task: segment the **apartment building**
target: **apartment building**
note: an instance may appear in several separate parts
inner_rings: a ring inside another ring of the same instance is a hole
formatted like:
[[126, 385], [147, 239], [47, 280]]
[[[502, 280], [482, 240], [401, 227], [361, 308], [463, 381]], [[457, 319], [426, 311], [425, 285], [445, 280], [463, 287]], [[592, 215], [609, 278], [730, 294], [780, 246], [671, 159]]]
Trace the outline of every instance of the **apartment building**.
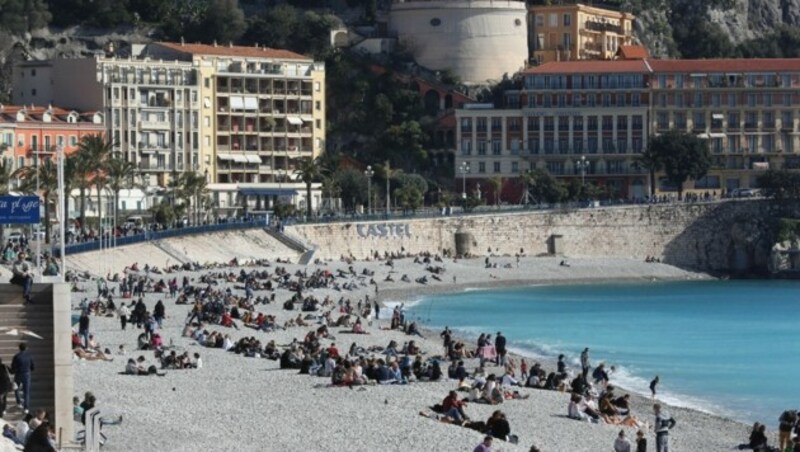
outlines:
[[617, 11], [577, 3], [573, 4], [539, 5], [529, 7], [529, 44], [532, 59], [540, 64], [556, 61], [583, 60], [606, 60], [614, 58], [620, 46], [633, 45], [633, 23], [635, 18], [631, 13]]
[[116, 144], [116, 150], [128, 160], [138, 165], [142, 183], [165, 186], [172, 177], [181, 172], [207, 170], [200, 153], [199, 128], [199, 92], [197, 70], [191, 62], [167, 61], [144, 58], [123, 58], [95, 57], [78, 59], [58, 59], [43, 61], [28, 61], [17, 64], [13, 72], [13, 100], [24, 103], [44, 104], [51, 103], [81, 110], [96, 110], [104, 113], [107, 136]]
[[725, 60], [647, 60], [652, 69], [651, 89], [652, 97], [650, 130], [656, 134], [672, 129], [693, 133], [708, 140], [713, 158], [713, 168], [705, 178], [693, 182], [688, 188], [715, 190], [756, 187], [758, 176], [768, 169], [800, 169], [799, 113], [800, 101], [800, 59], [729, 59]]
[[46, 158], [53, 156], [57, 148], [62, 148], [67, 156], [74, 153], [83, 137], [90, 135], [104, 134], [105, 128], [102, 112], [78, 112], [50, 106], [27, 105], [23, 106], [0, 104], [0, 146], [5, 146], [0, 156], [15, 170], [25, 166], [35, 165], [35, 157]]
[[107, 132], [125, 158], [137, 164], [144, 183], [164, 186], [180, 172], [193, 171], [206, 174], [209, 182], [230, 183], [280, 183], [293, 179], [298, 158], [319, 156], [325, 145], [325, 93], [324, 64], [290, 51], [256, 47], [210, 45], [160, 42], [134, 49], [137, 58], [102, 57], [23, 62], [15, 67], [13, 73], [13, 99], [18, 103], [44, 105], [51, 103], [81, 110], [99, 110], [105, 114]]
[[199, 89], [201, 102], [201, 147], [215, 180], [220, 183], [247, 183], [286, 182], [293, 180], [298, 159], [317, 156], [325, 150], [325, 64], [293, 52], [260, 47], [174, 43], [155, 43], [148, 46], [147, 53], [151, 56], [190, 62], [199, 72]]
[[[638, 60], [565, 62], [548, 63], [525, 71], [523, 89], [506, 91], [506, 109], [495, 109], [492, 105], [470, 104], [456, 111], [458, 125], [455, 170], [457, 178], [466, 177], [472, 187], [483, 178], [496, 177], [515, 180], [523, 170], [541, 168], [565, 180], [580, 178], [605, 187], [617, 197], [641, 197], [648, 193], [647, 173], [637, 164], [637, 156], [646, 148], [649, 135], [676, 129], [708, 139], [714, 163], [706, 177], [686, 183], [684, 189], [706, 192], [755, 187], [758, 176], [768, 169], [800, 169], [800, 144], [798, 140], [798, 107], [800, 103], [800, 59], [736, 60]], [[657, 190], [668, 192], [676, 190], [660, 177]], [[470, 167], [465, 175], [461, 167]]]

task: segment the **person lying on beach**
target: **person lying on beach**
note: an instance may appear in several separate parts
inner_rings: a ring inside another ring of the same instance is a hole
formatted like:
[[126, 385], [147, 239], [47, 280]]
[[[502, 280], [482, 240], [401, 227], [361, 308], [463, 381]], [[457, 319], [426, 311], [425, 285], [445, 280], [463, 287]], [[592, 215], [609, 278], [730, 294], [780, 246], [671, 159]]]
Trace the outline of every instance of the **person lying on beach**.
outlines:
[[100, 351], [86, 350], [77, 348], [73, 350], [73, 352], [77, 358], [89, 361], [96, 361], [100, 360], [105, 361], [113, 361], [113, 357], [111, 357]]

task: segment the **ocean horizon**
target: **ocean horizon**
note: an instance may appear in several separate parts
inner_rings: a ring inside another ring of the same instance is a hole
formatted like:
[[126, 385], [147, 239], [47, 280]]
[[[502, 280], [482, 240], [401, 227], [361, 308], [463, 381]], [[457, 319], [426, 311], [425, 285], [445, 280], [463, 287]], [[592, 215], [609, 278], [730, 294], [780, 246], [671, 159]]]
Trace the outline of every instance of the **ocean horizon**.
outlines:
[[584, 347], [590, 347], [592, 367], [602, 362], [617, 369], [611, 376], [612, 383], [638, 394], [649, 395], [648, 382], [656, 375], [661, 376], [658, 399], [664, 402], [720, 415], [748, 423], [758, 421], [774, 427], [781, 411], [800, 406], [800, 387], [795, 380], [800, 372], [800, 296], [800, 281], [733, 280], [559, 285], [539, 285], [506, 289], [470, 290], [458, 293], [426, 296], [406, 305], [408, 317], [434, 330], [448, 326], [470, 341], [470, 348], [479, 334], [503, 332], [512, 350], [531, 359], [554, 360], [560, 352], [566, 355], [573, 370], [579, 367], [578, 356]]

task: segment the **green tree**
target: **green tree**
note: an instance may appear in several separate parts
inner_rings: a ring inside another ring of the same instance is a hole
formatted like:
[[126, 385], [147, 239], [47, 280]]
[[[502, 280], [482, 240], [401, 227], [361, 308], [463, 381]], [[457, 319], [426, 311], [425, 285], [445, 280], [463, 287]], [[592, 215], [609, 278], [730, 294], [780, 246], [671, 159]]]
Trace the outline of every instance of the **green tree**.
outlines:
[[399, 167], [408, 172], [413, 170], [426, 160], [427, 154], [423, 147], [423, 143], [425, 135], [419, 123], [413, 120], [405, 121], [400, 124], [391, 126], [385, 131], [381, 140], [381, 147], [384, 153], [384, 158], [389, 160], [394, 167]]
[[[0, 195], [8, 195], [11, 183], [14, 179], [12, 168], [12, 159], [3, 157], [0, 160]], [[4, 155], [8, 148], [7, 144], [0, 144], [0, 155]], [[0, 223], [0, 240], [4, 240], [4, 230], [5, 224]]]
[[320, 180], [323, 173], [323, 169], [316, 158], [306, 157], [301, 159], [299, 164], [294, 174], [306, 185], [306, 206], [307, 215], [310, 219], [312, 216], [312, 184]]
[[693, 134], [689, 134], [674, 130], [671, 130], [663, 134], [650, 139], [650, 149], [662, 163], [666, 178], [678, 188], [679, 198], [682, 198], [683, 188], [683, 183], [690, 179], [698, 179], [704, 176], [711, 166], [711, 157], [707, 140], [699, 138]]
[[[344, 168], [335, 172], [334, 175], [338, 188], [338, 192], [342, 200], [343, 207], [348, 211], [353, 211], [356, 205], [364, 205], [367, 201], [368, 184], [366, 176], [362, 172], [352, 168]], [[376, 183], [372, 183], [373, 199], [377, 191]], [[372, 209], [375, 209], [375, 204]]]
[[199, 224], [202, 202], [208, 191], [207, 186], [207, 179], [205, 175], [192, 171], [182, 173], [177, 179], [178, 196], [183, 200], [184, 209], [188, 209], [193, 206], [193, 220], [194, 224]]
[[205, 19], [202, 25], [205, 37], [204, 42], [213, 39], [222, 43], [235, 42], [243, 35], [247, 27], [243, 11], [239, 7], [237, 0], [210, 0], [205, 13]]
[[50, 21], [52, 17], [49, 11], [46, 3], [42, 0], [0, 0], [0, 30], [7, 30], [14, 34], [21, 34], [45, 27]]
[[561, 201], [567, 196], [567, 191], [565, 187], [547, 171], [542, 169], [534, 169], [520, 174], [531, 196], [539, 203], [543, 202], [553, 204]]
[[789, 199], [800, 199], [800, 174], [784, 170], [770, 170], [758, 177], [758, 185], [762, 190], [764, 195], [770, 197], [780, 200]]
[[423, 194], [415, 184], [408, 184], [394, 190], [395, 201], [403, 210], [403, 212], [413, 212], [422, 206], [423, 200]]

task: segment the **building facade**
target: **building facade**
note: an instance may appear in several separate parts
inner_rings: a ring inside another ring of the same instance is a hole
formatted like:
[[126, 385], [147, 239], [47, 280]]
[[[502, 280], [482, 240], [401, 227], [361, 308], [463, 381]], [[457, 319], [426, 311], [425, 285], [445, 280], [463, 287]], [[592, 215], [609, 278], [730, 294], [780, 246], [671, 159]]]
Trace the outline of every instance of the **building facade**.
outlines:
[[633, 44], [633, 24], [635, 17], [629, 13], [589, 6], [580, 3], [561, 5], [538, 5], [529, 7], [529, 44], [532, 59], [540, 64], [556, 61], [583, 60], [608, 60], [614, 57], [619, 47]]
[[[492, 105], [472, 104], [456, 111], [458, 125], [455, 176], [469, 180], [471, 187], [484, 178], [517, 179], [522, 171], [541, 168], [562, 179], [581, 179], [602, 186], [613, 197], [639, 198], [648, 194], [648, 176], [637, 162], [638, 155], [646, 148], [649, 136], [676, 129], [708, 140], [713, 159], [712, 167], [704, 178], [686, 183], [684, 189], [708, 192], [756, 187], [758, 176], [768, 169], [800, 169], [798, 118], [800, 102], [800, 59], [744, 60], [641, 60], [566, 62], [549, 63], [524, 71], [524, 89], [506, 92], [507, 108], [495, 109]], [[669, 192], [677, 190], [660, 177], [657, 190]]]
[[165, 186], [178, 173], [192, 171], [207, 175], [208, 182], [233, 183], [278, 183], [293, 179], [298, 158], [318, 156], [325, 147], [325, 85], [323, 64], [293, 52], [257, 47], [225, 46], [174, 43], [153, 43], [142, 49], [136, 58], [103, 57], [22, 62], [13, 69], [13, 100], [28, 104], [57, 104], [79, 109], [102, 111], [105, 115], [107, 133], [123, 156], [137, 164], [144, 184]]
[[48, 158], [54, 155], [57, 148], [63, 148], [65, 154], [69, 155], [77, 151], [80, 141], [86, 136], [106, 133], [102, 112], [77, 112], [50, 106], [37, 106], [33, 105], [21, 106], [0, 104], [0, 145], [4, 146], [2, 156], [7, 164], [11, 164], [11, 169], [15, 170], [25, 166], [35, 165], [35, 158]]
[[207, 167], [211, 168], [212, 179], [220, 183], [272, 183], [293, 180], [299, 158], [316, 158], [325, 150], [325, 71], [324, 64], [293, 52], [266, 48], [175, 43], [155, 43], [148, 46], [147, 53], [154, 57], [187, 61], [199, 70], [198, 84], [201, 101], [201, 146]]

